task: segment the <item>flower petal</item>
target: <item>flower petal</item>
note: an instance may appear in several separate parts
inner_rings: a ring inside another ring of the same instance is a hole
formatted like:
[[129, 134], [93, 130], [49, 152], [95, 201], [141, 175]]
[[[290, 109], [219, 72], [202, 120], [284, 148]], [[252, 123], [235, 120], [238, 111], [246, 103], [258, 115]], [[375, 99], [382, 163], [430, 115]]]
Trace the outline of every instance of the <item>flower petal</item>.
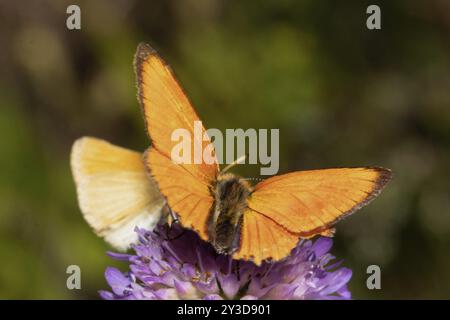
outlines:
[[240, 284], [238, 280], [236, 275], [232, 273], [232, 274], [225, 275], [221, 273], [218, 274], [218, 279], [220, 283], [220, 285], [223, 291], [225, 296], [229, 299], [233, 299], [236, 295], [239, 290]]
[[122, 272], [121, 272], [117, 269], [112, 267], [108, 267], [105, 272], [105, 277], [107, 281], [114, 293], [118, 295], [122, 295], [127, 291], [129, 290], [129, 286], [132, 282], [128, 278], [124, 276]]
[[216, 294], [212, 294], [208, 295], [205, 295], [203, 298], [203, 300], [223, 300], [223, 299], [220, 295]]

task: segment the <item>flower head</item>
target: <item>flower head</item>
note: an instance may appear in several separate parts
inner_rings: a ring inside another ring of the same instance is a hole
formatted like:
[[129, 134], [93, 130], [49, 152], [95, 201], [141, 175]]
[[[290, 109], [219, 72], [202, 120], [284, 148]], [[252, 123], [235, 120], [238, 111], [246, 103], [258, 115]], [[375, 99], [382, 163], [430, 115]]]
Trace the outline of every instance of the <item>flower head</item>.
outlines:
[[352, 275], [351, 269], [339, 266], [340, 262], [329, 264], [334, 257], [328, 253], [332, 245], [332, 239], [320, 237], [315, 242], [302, 240], [286, 259], [276, 262], [265, 262], [260, 266], [256, 266], [253, 262], [233, 260], [228, 256], [217, 254], [211, 245], [201, 240], [195, 232], [182, 228], [179, 224], [159, 225], [153, 232], [142, 229], [135, 230], [139, 236], [139, 244], [133, 246], [135, 255], [109, 253], [113, 258], [130, 262], [130, 272], [122, 273], [118, 269], [109, 267], [104, 274], [112, 291], [99, 291], [103, 299], [203, 299], [207, 300], [226, 299], [348, 299], [352, 296], [346, 286]]

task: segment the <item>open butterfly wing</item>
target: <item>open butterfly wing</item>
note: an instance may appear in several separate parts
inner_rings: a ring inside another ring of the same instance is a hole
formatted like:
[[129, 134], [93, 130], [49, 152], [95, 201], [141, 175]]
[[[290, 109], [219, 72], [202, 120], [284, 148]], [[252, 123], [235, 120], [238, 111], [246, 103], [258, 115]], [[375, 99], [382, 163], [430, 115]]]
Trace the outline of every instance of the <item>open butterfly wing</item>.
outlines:
[[265, 259], [279, 260], [289, 255], [291, 251], [296, 245], [299, 239], [298, 235], [291, 232], [269, 218], [249, 208], [244, 213], [239, 249], [233, 255], [234, 259], [252, 260], [259, 265]]
[[[195, 150], [200, 150], [202, 156], [206, 148], [211, 148], [212, 144], [206, 133], [205, 129], [201, 124], [199, 132], [195, 132], [194, 123], [200, 121], [194, 109], [175, 78], [170, 68], [148, 44], [139, 44], [135, 58], [135, 67], [138, 80], [138, 98], [142, 107], [147, 129], [153, 145], [146, 154], [145, 161], [148, 169], [158, 184], [161, 191], [166, 197], [170, 208], [177, 213], [182, 224], [197, 231], [202, 238], [206, 239], [206, 226], [209, 213], [213, 200], [209, 189], [218, 172], [218, 165], [213, 148], [211, 153], [215, 160], [213, 164], [207, 164], [201, 157], [199, 165], [194, 163]], [[171, 156], [173, 148], [180, 142], [172, 140], [172, 133], [178, 129], [188, 133], [192, 139], [190, 143], [192, 164], [173, 162]]]
[[76, 185], [79, 204], [84, 217], [98, 235], [102, 236], [108, 242], [118, 249], [125, 250], [132, 243], [137, 242], [136, 226], [152, 230], [161, 217], [162, 208], [165, 204], [164, 199], [160, 193], [156, 184], [147, 174], [141, 154], [136, 152], [113, 145], [103, 140], [87, 137], [83, 137], [74, 143], [71, 154], [71, 167]]
[[[291, 238], [292, 234], [302, 237], [307, 238], [317, 234], [327, 232], [335, 223], [364, 206], [379, 194], [391, 177], [391, 172], [387, 169], [381, 168], [364, 167], [360, 168], [347, 168], [316, 170], [295, 172], [273, 177], [257, 184], [248, 202], [249, 211], [253, 213], [244, 215], [244, 221], [241, 236], [241, 246], [235, 257], [247, 257], [253, 254], [255, 262], [271, 258], [275, 259], [283, 255], [277, 252], [270, 239], [262, 235], [262, 230], [266, 230], [271, 226], [276, 226], [282, 233], [278, 236]], [[258, 226], [259, 231], [255, 231], [255, 226]], [[260, 247], [259, 251], [255, 251], [256, 247]], [[272, 235], [276, 234], [273, 230]], [[250, 226], [251, 230], [247, 230]]]
[[151, 174], [157, 182], [161, 191], [165, 195], [170, 207], [177, 215], [183, 226], [195, 230], [203, 240], [208, 240], [206, 226], [209, 213], [213, 203], [213, 199], [209, 192], [209, 186], [206, 181], [202, 181], [198, 176], [193, 175], [183, 167], [174, 163], [156, 149], [150, 148], [146, 154], [145, 158]]
[[317, 233], [329, 228], [339, 220], [361, 208], [378, 195], [391, 177], [391, 172], [383, 168], [361, 167], [363, 168], [346, 168], [302, 171], [290, 173], [270, 178], [258, 184], [249, 201], [250, 208], [271, 219], [292, 232], [306, 236], [312, 233]]

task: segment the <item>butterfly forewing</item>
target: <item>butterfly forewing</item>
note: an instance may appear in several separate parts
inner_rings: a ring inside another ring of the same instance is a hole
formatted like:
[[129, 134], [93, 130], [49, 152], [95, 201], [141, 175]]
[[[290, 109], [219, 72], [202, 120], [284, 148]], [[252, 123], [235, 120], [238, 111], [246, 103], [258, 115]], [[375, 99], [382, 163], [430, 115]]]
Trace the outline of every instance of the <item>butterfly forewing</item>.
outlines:
[[[209, 190], [217, 175], [218, 171], [217, 159], [211, 165], [200, 159], [200, 163], [195, 163], [195, 144], [199, 149], [202, 157], [203, 152], [211, 143], [202, 124], [199, 132], [195, 132], [194, 124], [200, 120], [191, 104], [175, 78], [170, 68], [148, 44], [139, 44], [135, 58], [135, 65], [138, 82], [138, 97], [143, 110], [147, 130], [152, 141], [152, 146], [146, 156], [146, 164], [151, 174], [157, 182], [161, 191], [165, 196], [171, 209], [178, 214], [180, 220], [184, 226], [192, 228], [198, 232], [202, 238], [206, 240], [206, 223], [213, 200]], [[182, 129], [192, 137], [190, 162], [176, 163], [172, 160], [172, 150], [178, 142], [172, 140], [173, 131]]]
[[270, 178], [258, 184], [248, 203], [249, 207], [259, 213], [271, 219], [291, 232], [301, 235], [308, 236], [312, 233], [318, 233], [328, 229], [340, 219], [356, 211], [378, 195], [392, 175], [388, 169], [380, 168], [360, 167], [362, 168], [345, 168], [303, 171], [290, 173]]

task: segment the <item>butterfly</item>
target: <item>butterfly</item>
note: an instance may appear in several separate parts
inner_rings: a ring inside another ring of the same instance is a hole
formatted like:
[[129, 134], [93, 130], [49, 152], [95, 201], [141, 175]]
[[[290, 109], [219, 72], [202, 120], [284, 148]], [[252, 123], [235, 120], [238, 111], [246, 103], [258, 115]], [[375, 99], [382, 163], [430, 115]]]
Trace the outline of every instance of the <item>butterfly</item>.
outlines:
[[[148, 44], [140, 43], [133, 61], [137, 78], [138, 98], [143, 113], [147, 131], [152, 143], [141, 158], [138, 154], [92, 139], [75, 143], [72, 153], [72, 164], [81, 208], [86, 218], [98, 233], [117, 245], [119, 237], [115, 234], [124, 234], [130, 225], [145, 219], [155, 221], [165, 216], [168, 209], [183, 227], [194, 230], [204, 240], [210, 242], [218, 253], [231, 255], [235, 259], [253, 260], [257, 265], [265, 261], [278, 261], [288, 256], [301, 238], [310, 238], [317, 235], [332, 236], [337, 222], [366, 205], [377, 196], [391, 178], [391, 170], [379, 167], [340, 168], [291, 172], [271, 177], [253, 186], [247, 180], [219, 168], [218, 162], [178, 163], [171, 160], [171, 151], [176, 142], [171, 139], [172, 131], [182, 128], [194, 135], [194, 123], [201, 120], [168, 65]], [[196, 141], [203, 150], [212, 146], [205, 129], [202, 125], [202, 141]]]
[[71, 167], [76, 186], [79, 206], [86, 220], [94, 230], [96, 234], [102, 237], [114, 247], [120, 250], [126, 250], [130, 244], [137, 242], [137, 235], [134, 231], [135, 227], [146, 228], [151, 230], [164, 216], [166, 208], [166, 203], [157, 186], [155, 181], [148, 177], [143, 161], [142, 154], [137, 152], [120, 147], [103, 140], [91, 137], [84, 137], [77, 140], [73, 145], [71, 153]]

